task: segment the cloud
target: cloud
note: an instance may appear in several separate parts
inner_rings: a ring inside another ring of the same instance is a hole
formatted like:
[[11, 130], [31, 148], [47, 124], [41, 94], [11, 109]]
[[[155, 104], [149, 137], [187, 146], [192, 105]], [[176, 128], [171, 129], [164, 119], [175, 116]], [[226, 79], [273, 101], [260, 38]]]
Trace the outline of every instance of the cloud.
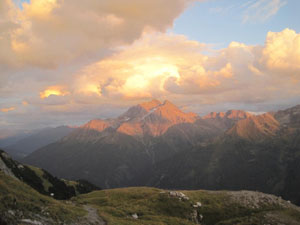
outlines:
[[[300, 97], [299, 85], [300, 79], [300, 34], [288, 28], [280, 32], [268, 32], [264, 45], [251, 46], [233, 41], [228, 47], [218, 50], [211, 49], [209, 45], [191, 40], [182, 35], [166, 34], [166, 29], [171, 26], [174, 20], [192, 1], [186, 0], [132, 0], [122, 4], [123, 0], [100, 1], [58, 0], [32, 0], [30, 4], [24, 2], [22, 10], [15, 7], [11, 0], [2, 0], [0, 4], [0, 81], [1, 109], [15, 108], [9, 113], [3, 113], [0, 122], [1, 126], [49, 126], [54, 120], [57, 125], [65, 123], [82, 123], [92, 118], [117, 116], [129, 106], [153, 98], [168, 99], [179, 105], [198, 112], [213, 107], [237, 107], [247, 105], [252, 112], [256, 106], [280, 104], [297, 101]], [[268, 5], [268, 1], [255, 1], [259, 6]], [[251, 2], [242, 7], [255, 8]], [[261, 107], [258, 111], [267, 111], [268, 109]]]
[[[5, 126], [10, 123], [15, 124], [16, 119], [26, 115], [37, 118], [39, 113], [54, 112], [60, 111], [79, 112], [83, 105], [92, 104], [106, 104], [107, 99], [100, 98], [102, 94], [100, 87], [88, 78], [86, 79], [82, 76], [77, 78], [75, 71], [88, 63], [94, 62], [108, 56], [122, 46], [130, 45], [145, 33], [164, 32], [173, 25], [174, 20], [195, 0], [129, 0], [125, 2], [121, 0], [100, 1], [94, 0], [81, 1], [77, 0], [34, 0], [23, 2], [22, 7], [19, 2], [15, 5], [13, 0], [0, 0], [0, 94], [1, 98], [0, 103], [6, 106], [8, 102], [18, 106], [14, 112], [17, 118], [2, 117], [0, 124]], [[60, 90], [48, 90], [55, 86], [65, 87]], [[77, 81], [72, 82], [75, 76]], [[29, 104], [21, 104], [25, 101]]]
[[[146, 34], [129, 46], [120, 48], [114, 54], [82, 68], [75, 72], [56, 80], [56, 85], [45, 85], [41, 93], [46, 96], [41, 100], [38, 88], [35, 95], [27, 97], [21, 100], [29, 102], [25, 110], [33, 110], [47, 114], [58, 114], [67, 119], [69, 115], [79, 116], [86, 115], [86, 120], [97, 117], [101, 115], [107, 118], [112, 112], [108, 108], [114, 108], [114, 115], [131, 105], [153, 98], [168, 99], [184, 106], [190, 106], [196, 103], [200, 105], [202, 110], [213, 105], [233, 105], [238, 108], [246, 104], [252, 111], [254, 106], [282, 102], [300, 98], [299, 84], [300, 80], [298, 62], [300, 45], [297, 41], [300, 35], [291, 30], [284, 30], [280, 33], [268, 32], [265, 45], [249, 46], [242, 43], [233, 42], [226, 48], [218, 50], [212, 50], [208, 45], [187, 39], [185, 36], [172, 34]], [[90, 114], [85, 114], [87, 108]], [[259, 111], [268, 109], [258, 108]]]
[[[77, 73], [72, 86], [74, 93], [78, 93], [81, 88], [88, 87], [93, 84], [99, 99], [122, 99], [141, 100], [163, 96], [170, 98], [188, 98], [192, 95], [199, 96], [199, 99], [205, 98], [206, 104], [225, 102], [248, 102], [252, 103], [268, 101], [272, 99], [289, 97], [296, 94], [294, 90], [300, 80], [299, 71], [300, 48], [299, 34], [292, 30], [287, 29], [276, 33], [268, 32], [265, 46], [248, 46], [242, 43], [232, 42], [227, 48], [216, 51], [209, 50], [209, 47], [196, 41], [192, 41], [181, 35], [165, 34], [146, 35], [129, 47], [123, 49], [112, 56], [88, 66]], [[202, 52], [211, 51], [208, 55]], [[281, 91], [283, 86], [286, 91]]]
[[22, 101], [22, 105], [27, 106], [29, 103], [26, 101]]
[[79, 0], [32, 0], [28, 3], [24, 1], [22, 9], [15, 6], [12, 0], [2, 0], [0, 4], [0, 45], [1, 49], [0, 58], [0, 63], [9, 64], [12, 66], [33, 66], [47, 68], [53, 68], [81, 57], [86, 57], [95, 54], [104, 54], [110, 51], [117, 46], [129, 44], [140, 37], [144, 32], [155, 31], [163, 32], [172, 25], [174, 20], [194, 0], [128, 0], [125, 5], [123, 0], [98, 1], [92, 0], [83, 1]]
[[189, 60], [204, 60], [205, 56], [198, 54], [204, 46], [204, 45], [197, 42], [188, 40], [185, 36], [173, 35], [153, 34], [155, 35], [145, 35], [142, 40], [137, 41], [129, 47], [124, 48], [119, 52], [114, 55], [89, 66], [78, 73], [75, 80], [75, 90], [81, 92], [80, 89], [86, 89], [93, 84], [97, 89], [103, 98], [116, 98], [133, 99], [150, 98], [155, 96], [159, 96], [163, 93], [167, 93], [164, 87], [164, 82], [170, 77], [179, 77], [179, 69], [183, 63]]
[[287, 4], [287, 1], [283, 0], [257, 0], [250, 4], [247, 2], [248, 3], [242, 6], [247, 8], [244, 12], [243, 19], [243, 23], [252, 22], [264, 22], [266, 21], [273, 16], [277, 14], [277, 13], [283, 6]]
[[264, 22], [268, 20], [272, 17], [277, 14], [280, 9], [287, 4], [287, 0], [251, 0], [244, 2], [244, 1], [225, 7], [221, 7], [211, 8], [208, 12], [215, 14], [225, 14], [232, 13], [236, 14], [241, 12], [242, 16], [242, 22], [245, 23], [256, 23], [260, 22], [260, 23]]
[[261, 53], [260, 63], [270, 70], [275, 70], [283, 72], [290, 72], [290, 74], [286, 74], [291, 76], [291, 72], [300, 77], [299, 70], [300, 72], [300, 35], [293, 30], [290, 29], [286, 29], [281, 32], [275, 33], [277, 32], [269, 32], [267, 35], [265, 47]]
[[48, 98], [50, 96], [64, 96], [69, 94], [69, 92], [63, 89], [66, 89], [62, 86], [49, 86], [51, 87], [47, 87], [44, 91], [40, 92], [40, 98], [43, 99]]
[[13, 107], [8, 107], [10, 108], [1, 108], [0, 111], [5, 113], [8, 112], [13, 111], [17, 108]]

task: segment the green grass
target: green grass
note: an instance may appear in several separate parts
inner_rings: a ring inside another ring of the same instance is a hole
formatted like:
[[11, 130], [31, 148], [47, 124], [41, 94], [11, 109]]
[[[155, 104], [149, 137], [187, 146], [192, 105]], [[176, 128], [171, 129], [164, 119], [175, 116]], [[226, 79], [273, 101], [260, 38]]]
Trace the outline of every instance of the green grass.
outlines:
[[32, 170], [33, 170], [38, 177], [40, 177], [40, 178], [43, 182], [43, 186], [45, 191], [48, 192], [49, 192], [49, 188], [53, 186], [48, 180], [43, 177], [44, 173], [45, 172], [41, 169], [30, 165], [25, 165], [27, 166]]
[[[194, 224], [189, 219], [191, 211], [190, 202], [180, 201], [176, 198], [172, 198], [165, 194], [160, 193], [161, 190], [153, 188], [125, 188], [123, 189], [118, 189], [98, 191], [79, 196], [75, 200], [80, 203], [85, 204], [91, 204], [96, 206], [99, 210], [100, 215], [111, 225], [124, 225], [129, 224], [152, 225], [177, 225], [189, 225]], [[139, 216], [138, 220], [133, 219], [131, 215], [135, 213]]]
[[[232, 200], [226, 191], [182, 191], [191, 199], [188, 201], [180, 201], [179, 199], [170, 197], [168, 191], [152, 188], [123, 188], [125, 189], [102, 190], [79, 196], [72, 200], [82, 204], [91, 204], [98, 208], [99, 214], [111, 225], [127, 225], [131, 224], [150, 225], [154, 224], [163, 225], [187, 225], [194, 224], [191, 220], [191, 214], [193, 210], [192, 204], [198, 202], [202, 202], [202, 207], [197, 209], [199, 213], [203, 215], [202, 224], [209, 225], [260, 225], [266, 223], [265, 216], [268, 213], [275, 213], [284, 219], [284, 221], [300, 221], [300, 212], [296, 210], [284, 209], [278, 205], [264, 205], [255, 209], [246, 207]], [[136, 220], [131, 217], [132, 213], [137, 213], [140, 218]]]
[[281, 211], [280, 210], [279, 214], [284, 217], [288, 217], [297, 221], [300, 221], [300, 215], [299, 211], [298, 211], [295, 209], [285, 209]]
[[[282, 224], [300, 224], [300, 210], [294, 207], [283, 207], [275, 204], [269, 205], [261, 205], [257, 208], [249, 208], [238, 202], [233, 201], [228, 192], [224, 191], [181, 191], [191, 199], [187, 201], [180, 200], [169, 195], [168, 191], [152, 188], [141, 187], [137, 188], [126, 188], [96, 191], [72, 198], [71, 201], [59, 201], [40, 194], [29, 186], [19, 181], [4, 174], [0, 170], [0, 219], [4, 216], [8, 224], [16, 224], [20, 218], [35, 219], [37, 214], [43, 217], [51, 218], [54, 224], [73, 224], [81, 219], [87, 214], [82, 205], [90, 205], [96, 208], [100, 216], [109, 223], [107, 225], [189, 225], [196, 224], [192, 221], [191, 214], [195, 210], [192, 205], [198, 202], [202, 202], [202, 207], [195, 209], [204, 216], [200, 224], [207, 225], [250, 225], [279, 224], [270, 222], [269, 218], [278, 221]], [[8, 209], [12, 210], [17, 213], [22, 211], [22, 215], [8, 216]], [[131, 217], [135, 212], [139, 216], [138, 220]]]
[[58, 201], [46, 196], [40, 194], [36, 191], [27, 185], [19, 181], [4, 174], [0, 170], [0, 217], [7, 213], [8, 209], [12, 210], [16, 212], [22, 212], [22, 215], [11, 216], [8, 220], [10, 220], [12, 225], [20, 218], [32, 218], [34, 214], [39, 214], [39, 215], [52, 218], [55, 221], [60, 222], [64, 221], [68, 223], [86, 215], [86, 211], [81, 208], [83, 207], [67, 204], [63, 201]]

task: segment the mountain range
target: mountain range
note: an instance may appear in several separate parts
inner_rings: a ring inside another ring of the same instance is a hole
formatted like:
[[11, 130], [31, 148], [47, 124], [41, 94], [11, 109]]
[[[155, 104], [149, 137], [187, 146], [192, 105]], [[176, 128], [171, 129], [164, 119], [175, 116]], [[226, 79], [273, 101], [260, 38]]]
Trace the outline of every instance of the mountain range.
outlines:
[[240, 110], [230, 110], [226, 112], [214, 113], [201, 117], [194, 113], [185, 113], [168, 101], [161, 102], [157, 100], [153, 101], [139, 104], [130, 108], [117, 118], [104, 120], [98, 119], [93, 120], [76, 129], [58, 141], [43, 147], [24, 158], [23, 162], [44, 168], [59, 177], [70, 179], [85, 179], [103, 188], [111, 188], [131, 186], [151, 186], [164, 188], [189, 189], [202, 189], [257, 190], [281, 196], [300, 205], [300, 195], [297, 191], [300, 187], [300, 163], [300, 105], [284, 110], [256, 115]]

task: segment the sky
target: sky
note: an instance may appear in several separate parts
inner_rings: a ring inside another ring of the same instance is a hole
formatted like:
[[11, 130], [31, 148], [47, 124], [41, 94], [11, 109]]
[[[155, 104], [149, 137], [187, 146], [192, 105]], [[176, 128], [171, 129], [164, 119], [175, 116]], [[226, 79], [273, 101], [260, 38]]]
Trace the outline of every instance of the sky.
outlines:
[[185, 111], [190, 111], [203, 115], [213, 111], [225, 111], [231, 109], [241, 109], [253, 112], [263, 112], [281, 109], [300, 104], [300, 13], [300, 0], [294, 0], [142, 0], [25, 0], [0, 0], [0, 134], [7, 130], [34, 129], [51, 126], [68, 125], [80, 125], [92, 119], [116, 117], [133, 105], [156, 98], [162, 101], [168, 99]]

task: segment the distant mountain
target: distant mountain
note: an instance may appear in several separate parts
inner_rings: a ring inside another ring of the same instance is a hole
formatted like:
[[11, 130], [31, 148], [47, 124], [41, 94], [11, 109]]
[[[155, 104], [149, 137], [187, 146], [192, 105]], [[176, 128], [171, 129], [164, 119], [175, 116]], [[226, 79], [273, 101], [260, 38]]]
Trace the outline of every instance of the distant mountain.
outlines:
[[127, 112], [115, 119], [99, 120], [93, 120], [81, 127], [84, 130], [92, 130], [96, 131], [101, 132], [107, 128], [111, 128], [120, 133], [132, 136], [142, 136], [146, 135], [155, 136], [159, 136], [165, 133], [171, 126], [182, 123], [193, 123], [200, 117], [193, 113], [184, 113], [169, 101], [162, 103], [157, 100], [152, 100], [152, 101], [139, 104], [130, 108]]
[[118, 118], [102, 120], [93, 120], [74, 131], [59, 141], [42, 148], [26, 157], [24, 162], [44, 168], [57, 176], [72, 179], [84, 178], [104, 188], [144, 185], [166, 188], [191, 189], [226, 189], [239, 190], [244, 189], [257, 190], [280, 195], [300, 205], [300, 196], [298, 190], [300, 186], [300, 157], [300, 107], [298, 106], [285, 110], [258, 115], [254, 115], [244, 111], [232, 110], [222, 113], [212, 113], [202, 118], [192, 113], [184, 113], [174, 105], [166, 100], [164, 103], [155, 100], [134, 106]]
[[251, 113], [240, 110], [229, 110], [226, 112], [212, 112], [202, 118], [207, 121], [211, 124], [213, 124], [217, 127], [223, 131], [225, 131], [232, 127], [237, 121], [245, 119], [251, 117], [252, 115]]
[[5, 148], [3, 147], [11, 145], [13, 144], [20, 140], [33, 134], [36, 133], [36, 130], [16, 130], [18, 131], [7, 129], [1, 129], [0, 132], [0, 148]]
[[183, 112], [170, 102], [166, 100], [163, 104], [156, 100], [147, 103], [143, 103], [131, 108], [124, 114], [119, 117], [122, 122], [116, 131], [130, 135], [144, 135], [159, 136], [165, 133], [168, 129], [168, 128], [177, 124], [186, 123], [193, 123], [199, 118], [196, 114], [192, 113], [185, 113]]
[[274, 112], [274, 116], [279, 123], [283, 126], [289, 126], [292, 128], [299, 128], [300, 126], [300, 105], [298, 105], [296, 106], [285, 110], [281, 110], [275, 113]]
[[157, 163], [154, 170], [147, 174], [148, 178], [143, 179], [143, 185], [155, 186], [163, 188], [192, 189], [202, 188], [205, 189], [221, 189], [240, 190], [242, 189], [255, 190], [271, 193], [282, 196], [300, 205], [300, 196], [299, 192], [300, 184], [300, 120], [300, 107], [297, 106], [292, 108], [274, 113], [267, 113], [262, 115], [252, 116], [238, 122], [231, 128], [212, 142], [205, 146], [200, 146], [193, 148], [188, 151], [178, 153], [167, 159]]
[[179, 151], [183, 151], [196, 143], [201, 142], [213, 136], [220, 131], [216, 128], [208, 124], [194, 113], [184, 113], [174, 105], [168, 101], [162, 103], [154, 99], [153, 101], [137, 105], [132, 107], [122, 115], [115, 119], [99, 120], [93, 120], [82, 126], [56, 143], [51, 144], [33, 153], [24, 159], [24, 162], [39, 166], [48, 170], [58, 176], [71, 179], [82, 178], [87, 179], [96, 184], [105, 188], [125, 186], [131, 185], [134, 178], [141, 175], [142, 171], [147, 168], [151, 168], [156, 162], [167, 158]]
[[234, 137], [238, 137], [246, 139], [250, 141], [255, 141], [264, 140], [267, 138], [271, 137], [275, 137], [280, 128], [280, 122], [276, 120], [272, 114], [270, 113], [265, 113], [265, 114], [254, 116], [247, 117], [246, 119], [238, 121], [233, 127], [226, 132], [227, 135]]
[[51, 128], [46, 128], [38, 131], [17, 141], [13, 144], [3, 147], [3, 148], [11, 154], [14, 158], [19, 159], [24, 157], [28, 155], [38, 149], [49, 144], [57, 141], [67, 135], [71, 133], [75, 128], [74, 128], [67, 126], [59, 126], [61, 127]]

